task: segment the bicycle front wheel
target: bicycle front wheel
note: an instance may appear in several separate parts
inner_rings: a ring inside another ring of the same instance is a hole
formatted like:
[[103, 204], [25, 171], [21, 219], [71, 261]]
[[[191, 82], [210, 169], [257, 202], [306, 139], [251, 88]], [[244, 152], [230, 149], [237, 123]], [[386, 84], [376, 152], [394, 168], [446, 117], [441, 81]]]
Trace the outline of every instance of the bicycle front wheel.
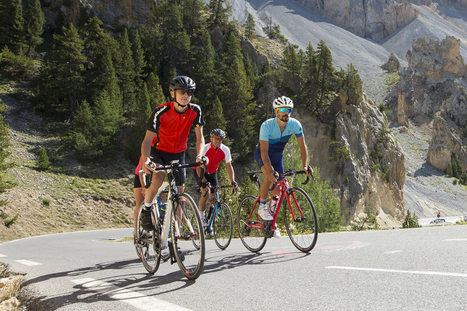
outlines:
[[[137, 225], [137, 230], [135, 244], [136, 251], [138, 255], [141, 259], [146, 270], [151, 274], [153, 274], [157, 271], [160, 264], [160, 259], [161, 249], [159, 236], [155, 230], [148, 232], [142, 229], [140, 225], [141, 213], [142, 209], [141, 207], [138, 214]], [[157, 219], [152, 209], [152, 220]]]
[[[303, 252], [308, 252], [312, 250], [317, 242], [318, 234], [318, 223], [316, 211], [311, 200], [305, 191], [299, 188], [291, 188], [289, 192], [286, 192], [287, 200], [284, 200], [283, 206], [285, 226], [289, 237], [294, 246], [299, 250]], [[289, 207], [288, 201], [291, 203]]]
[[184, 276], [191, 280], [198, 278], [202, 271], [204, 266], [205, 250], [205, 244], [203, 228], [198, 212], [198, 208], [192, 198], [187, 193], [177, 194], [175, 200], [171, 228], [171, 235], [174, 254], [180, 269]]
[[252, 252], [258, 252], [265, 246], [267, 238], [264, 235], [262, 229], [262, 222], [261, 218], [257, 214], [258, 208], [256, 202], [257, 198], [252, 195], [248, 195], [243, 199], [238, 208], [237, 217], [237, 223], [239, 235], [242, 242], [247, 249]]
[[233, 222], [232, 215], [231, 211], [229, 207], [226, 203], [219, 203], [216, 208], [213, 222], [214, 234], [214, 239], [216, 244], [219, 248], [223, 250], [227, 248], [231, 242], [233, 231]]

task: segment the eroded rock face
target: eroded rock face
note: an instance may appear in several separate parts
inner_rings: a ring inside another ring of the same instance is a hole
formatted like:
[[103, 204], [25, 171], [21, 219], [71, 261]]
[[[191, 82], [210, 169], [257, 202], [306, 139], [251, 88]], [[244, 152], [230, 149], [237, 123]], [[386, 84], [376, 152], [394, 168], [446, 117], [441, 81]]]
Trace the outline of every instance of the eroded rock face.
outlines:
[[340, 99], [332, 104], [336, 106], [330, 109], [340, 111], [334, 120], [335, 126], [324, 123], [319, 119], [300, 109], [296, 109], [298, 114], [293, 116], [302, 122], [308, 147], [312, 155], [309, 163], [320, 168], [320, 173], [323, 179], [330, 180], [336, 194], [340, 199], [341, 211], [347, 222], [364, 213], [366, 207], [370, 206], [379, 213], [378, 218], [379, 225], [400, 225], [405, 215], [405, 205], [402, 191], [406, 175], [404, 154], [397, 145], [394, 136], [388, 131], [388, 122], [384, 114], [380, 112], [376, 105], [365, 97], [362, 104], [358, 106], [346, 106]]
[[447, 37], [442, 42], [420, 39], [414, 40], [411, 51], [407, 53], [408, 66], [399, 70], [400, 80], [390, 91], [387, 102], [390, 109], [393, 110], [392, 119], [397, 124], [403, 126], [409, 126], [409, 120], [423, 115], [432, 121], [427, 124], [432, 130], [432, 137], [427, 155], [427, 162], [442, 171], [446, 170], [447, 165], [450, 161], [452, 152], [456, 154], [467, 169], [467, 156], [462, 148], [465, 144], [462, 140], [462, 131], [467, 121], [467, 81], [465, 77], [467, 69], [460, 54], [460, 41], [453, 37]]
[[459, 159], [464, 165], [464, 170], [467, 170], [467, 155], [466, 151], [462, 149], [462, 142], [459, 137], [452, 132], [448, 123], [441, 117], [437, 116], [433, 121], [432, 130], [432, 140], [431, 138], [427, 159], [430, 164], [442, 171], [446, 170], [448, 163], [450, 163], [452, 153], [456, 153], [458, 155]]
[[363, 38], [369, 38], [376, 41], [379, 41], [387, 37], [410, 22], [417, 17], [416, 10], [411, 6], [410, 1], [380, 0], [294, 0], [334, 22], [340, 26]]
[[460, 54], [460, 40], [453, 37], [447, 37], [442, 42], [430, 40], [430, 42], [423, 38], [419, 38], [412, 43], [412, 51], [408, 50], [406, 57], [407, 57], [408, 65], [416, 68], [422, 70], [425, 77], [429, 78], [433, 78], [437, 81], [440, 81], [444, 73], [450, 73], [456, 75], [464, 75], [467, 71], [467, 69]]

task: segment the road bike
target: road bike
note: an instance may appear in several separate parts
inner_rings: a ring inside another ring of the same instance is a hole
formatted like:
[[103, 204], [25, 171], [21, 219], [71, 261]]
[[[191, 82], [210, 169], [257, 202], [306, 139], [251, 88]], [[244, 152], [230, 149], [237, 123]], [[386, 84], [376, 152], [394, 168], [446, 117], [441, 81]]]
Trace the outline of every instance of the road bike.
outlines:
[[[277, 223], [279, 229], [285, 229], [291, 241], [296, 248], [303, 252], [308, 252], [312, 250], [317, 242], [318, 234], [318, 223], [316, 211], [312, 202], [308, 195], [303, 189], [296, 187], [290, 187], [289, 182], [286, 177], [301, 174], [305, 174], [305, 171], [297, 171], [287, 170], [283, 175], [283, 179], [273, 186], [273, 188], [277, 186], [280, 190], [272, 221], [263, 221], [257, 213], [259, 206], [260, 197], [249, 195], [242, 200], [238, 208], [237, 217], [237, 224], [240, 238], [245, 247], [252, 252], [259, 252], [265, 246], [267, 239], [273, 236], [274, 230]], [[247, 172], [253, 182], [255, 182], [260, 186], [259, 175], [263, 172], [259, 171]], [[283, 213], [280, 215], [281, 206], [283, 206]], [[309, 180], [308, 176], [306, 180], [303, 184], [306, 184]]]
[[[166, 178], [155, 197], [158, 197], [167, 188], [167, 201], [165, 214], [162, 220], [159, 208], [151, 208], [151, 215], [155, 229], [149, 232], [145, 231], [141, 226], [141, 218], [142, 206], [138, 214], [137, 224], [136, 241], [135, 246], [144, 266], [149, 273], [153, 274], [159, 269], [160, 261], [165, 256], [171, 258], [171, 264], [177, 263], [183, 275], [191, 280], [198, 278], [202, 271], [204, 266], [205, 252], [205, 245], [204, 234], [201, 220], [198, 213], [198, 208], [191, 196], [186, 193], [179, 193], [175, 181], [175, 175], [174, 170], [178, 168], [183, 168], [196, 167], [204, 163], [180, 164], [178, 160], [173, 160], [170, 165], [154, 167], [156, 171], [162, 170], [166, 173]], [[166, 249], [170, 252], [168, 255], [163, 254]]]
[[[225, 250], [229, 245], [231, 241], [233, 233], [233, 219], [231, 210], [227, 204], [220, 201], [218, 190], [228, 188], [232, 188], [232, 186], [215, 186], [209, 185], [211, 192], [215, 195], [208, 199], [206, 205], [210, 207], [208, 207], [206, 213], [206, 218], [208, 225], [205, 229], [205, 236], [210, 235], [214, 235], [214, 240], [216, 244], [220, 249]], [[233, 189], [231, 196], [234, 192]]]

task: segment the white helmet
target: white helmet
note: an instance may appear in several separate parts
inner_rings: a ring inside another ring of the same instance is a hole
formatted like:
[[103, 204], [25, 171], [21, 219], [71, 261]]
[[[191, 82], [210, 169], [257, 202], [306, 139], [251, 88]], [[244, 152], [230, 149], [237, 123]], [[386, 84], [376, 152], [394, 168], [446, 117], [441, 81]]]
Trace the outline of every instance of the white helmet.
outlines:
[[273, 108], [276, 109], [282, 107], [294, 108], [293, 102], [291, 99], [285, 96], [284, 96], [276, 98], [273, 102]]

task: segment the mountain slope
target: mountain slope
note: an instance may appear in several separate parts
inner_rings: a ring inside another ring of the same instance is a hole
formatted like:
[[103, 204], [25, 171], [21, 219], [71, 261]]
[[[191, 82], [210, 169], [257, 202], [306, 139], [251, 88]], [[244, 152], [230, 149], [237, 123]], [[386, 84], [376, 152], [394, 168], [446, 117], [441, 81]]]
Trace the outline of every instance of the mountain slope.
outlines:
[[[399, 58], [402, 66], [407, 66], [406, 54], [412, 47], [412, 41], [420, 37], [441, 41], [447, 36], [453, 36], [461, 40], [460, 52], [463, 58], [467, 60], [467, 13], [441, 7], [440, 5], [423, 6], [413, 5], [419, 14], [417, 18], [380, 43], [359, 37], [340, 27], [293, 0], [228, 0], [232, 6], [233, 18], [239, 21], [240, 26], [244, 23], [249, 13], [255, 17], [257, 33], [264, 35], [261, 28], [266, 26], [264, 18], [271, 17], [274, 25], [279, 25], [281, 32], [291, 43], [299, 45], [304, 50], [310, 42], [315, 48], [319, 40], [324, 40], [332, 53], [333, 61], [336, 68], [352, 63], [359, 72], [364, 82], [363, 87], [365, 93], [377, 104], [383, 102], [387, 92], [385, 83], [386, 73], [379, 67], [386, 62], [392, 51]], [[406, 132], [394, 127], [393, 131], [405, 152], [407, 175], [404, 193], [406, 209], [414, 212], [421, 217], [434, 217], [439, 209], [444, 216], [467, 214], [467, 191], [462, 186], [453, 186], [452, 181], [426, 162], [427, 151], [431, 133], [428, 122], [412, 122], [412, 127]]]

